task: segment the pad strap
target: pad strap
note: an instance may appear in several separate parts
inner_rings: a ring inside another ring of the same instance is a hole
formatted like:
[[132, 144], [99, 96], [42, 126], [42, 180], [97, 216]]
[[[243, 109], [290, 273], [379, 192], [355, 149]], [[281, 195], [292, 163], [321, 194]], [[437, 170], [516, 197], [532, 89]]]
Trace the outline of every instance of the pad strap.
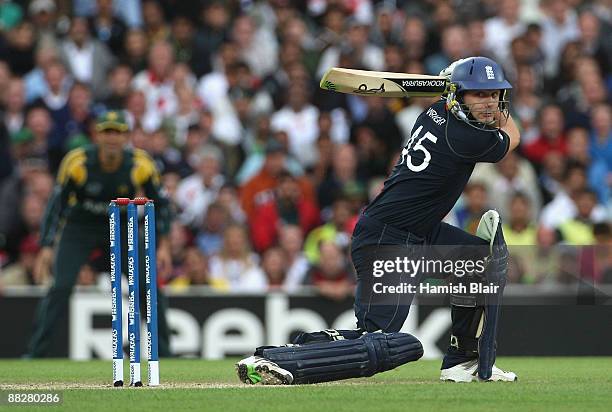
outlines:
[[364, 330], [358, 329], [341, 330], [331, 329], [326, 329], [326, 330], [308, 333], [304, 332], [299, 334], [292, 342], [294, 344], [306, 344], [348, 339], [356, 339], [362, 336], [365, 332]]

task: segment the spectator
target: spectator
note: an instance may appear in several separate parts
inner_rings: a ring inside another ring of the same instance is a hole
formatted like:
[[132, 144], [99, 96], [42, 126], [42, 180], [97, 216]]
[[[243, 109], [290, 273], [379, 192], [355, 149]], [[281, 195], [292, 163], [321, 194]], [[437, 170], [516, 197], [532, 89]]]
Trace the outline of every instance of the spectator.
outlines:
[[172, 259], [172, 270], [168, 277], [169, 280], [182, 276], [183, 272], [183, 265], [187, 248], [190, 246], [190, 239], [189, 232], [186, 227], [176, 220], [171, 225], [169, 234], [171, 259]]
[[494, 52], [494, 56], [500, 64], [505, 65], [508, 63], [510, 46], [511, 41], [518, 36], [523, 34], [525, 30], [525, 25], [519, 18], [519, 0], [504, 0], [500, 2], [498, 12], [496, 16], [486, 20], [484, 30], [484, 34], [483, 38], [488, 49]]
[[198, 27], [195, 37], [198, 51], [201, 55], [200, 65], [193, 68], [195, 74], [199, 77], [212, 71], [212, 57], [218, 50], [223, 41], [228, 38], [228, 34], [227, 27], [229, 27], [230, 16], [223, 2], [217, 0], [209, 2], [202, 9], [200, 16], [201, 23]]
[[10, 79], [12, 76], [11, 70], [7, 62], [3, 60], [0, 60], [0, 98], [6, 89], [7, 89]]
[[474, 56], [483, 56], [490, 57], [494, 56], [493, 50], [495, 50], [500, 47], [496, 45], [492, 50], [488, 44], [486, 34], [486, 29], [485, 22], [478, 18], [473, 18], [467, 23], [468, 41], [468, 45], [470, 50], [469, 55]]
[[269, 291], [284, 290], [284, 286], [286, 279], [287, 271], [286, 273], [287, 261], [286, 255], [283, 249], [277, 246], [278, 247], [272, 247], [268, 249], [263, 253], [262, 262], [262, 269], [266, 276], [268, 283]]
[[315, 43], [320, 51], [326, 50], [331, 46], [336, 46], [340, 44], [343, 38], [343, 29], [345, 17], [345, 11], [341, 5], [330, 4], [326, 9], [322, 19], [322, 27], [315, 39]]
[[241, 15], [235, 19], [232, 26], [231, 37], [234, 42], [240, 57], [247, 63], [254, 74], [259, 77], [263, 77], [273, 71], [277, 65], [277, 51], [278, 45], [276, 39], [271, 32], [262, 27], [256, 27], [256, 23], [252, 17], [248, 15]]
[[181, 155], [179, 150], [171, 146], [170, 139], [166, 128], [160, 128], [149, 135], [149, 143], [147, 146], [147, 150], [155, 162], [160, 173], [160, 175], [169, 171], [180, 170], [182, 163]]
[[231, 86], [237, 85], [237, 76], [235, 75], [239, 61], [239, 56], [234, 43], [228, 41], [221, 44], [217, 53], [212, 60], [212, 65], [213, 71], [203, 76], [200, 80], [198, 86], [198, 94], [204, 105], [212, 110], [216, 107], [220, 99], [227, 97], [227, 92]]
[[383, 1], [376, 5], [376, 23], [371, 31], [370, 36], [373, 43], [380, 47], [384, 47], [391, 44], [398, 44], [400, 31], [403, 21], [395, 17], [395, 9], [394, 5]]
[[6, 35], [6, 49], [2, 51], [2, 58], [8, 62], [11, 72], [17, 76], [23, 76], [34, 68], [35, 62], [34, 57], [36, 42], [34, 28], [30, 22], [26, 21], [22, 21], [10, 30]]
[[[591, 120], [591, 114], [595, 107], [601, 104], [606, 104], [608, 97], [605, 85], [599, 69], [594, 61], [589, 58], [582, 58], [576, 63], [577, 67], [577, 84], [578, 88], [574, 100], [570, 100], [566, 108], [567, 116], [567, 125], [571, 127], [576, 126], [589, 127]], [[580, 68], [579, 64], [585, 64]]]
[[569, 161], [564, 156], [558, 152], [550, 152], [544, 159], [544, 163], [543, 168], [539, 175], [540, 187], [544, 204], [548, 204], [557, 194], [563, 190], [563, 186], [564, 172]]
[[302, 62], [304, 58], [303, 53], [299, 45], [291, 43], [285, 42], [281, 45], [281, 50], [279, 54], [279, 59], [280, 63], [278, 69], [269, 75], [265, 77], [262, 81], [263, 88], [269, 93], [272, 99], [274, 110], [280, 110], [285, 102], [285, 93], [288, 88], [291, 81], [289, 73], [296, 67], [305, 68]]
[[45, 107], [53, 114], [54, 114], [64, 108], [67, 102], [70, 89], [72, 85], [72, 81], [68, 76], [64, 65], [58, 61], [52, 60], [44, 69], [44, 78], [46, 86], [40, 98], [34, 101], [33, 106], [41, 105]]
[[86, 288], [90, 288], [95, 287], [98, 281], [98, 273], [90, 263], [87, 263], [82, 265], [77, 275], [76, 283], [75, 285], [77, 289]]
[[274, 113], [271, 118], [271, 126], [274, 131], [285, 131], [289, 137], [289, 152], [305, 167], [312, 166], [316, 161], [316, 141], [319, 132], [318, 127], [318, 121], [319, 113], [318, 109], [309, 102], [308, 96], [307, 86], [303, 84], [291, 84], [287, 90], [286, 101], [286, 105], [280, 110]]
[[[308, 27], [303, 18], [295, 15], [287, 19], [283, 25], [281, 34], [283, 41], [281, 48], [286, 46], [297, 48], [297, 53], [299, 56], [299, 60], [307, 70], [310, 75], [314, 75], [319, 58], [319, 54], [316, 48], [315, 42], [309, 31]], [[278, 58], [282, 58], [282, 51]]]
[[[553, 229], [565, 222], [573, 218], [578, 214], [576, 203], [579, 194], [587, 188], [586, 183], [587, 179], [584, 167], [578, 164], [568, 164], [564, 172], [563, 181], [563, 189], [556, 194], [552, 201], [543, 208], [540, 220], [540, 224], [546, 228]], [[599, 205], [592, 208], [589, 218], [596, 223], [600, 222], [606, 219], [606, 210]]]
[[223, 161], [220, 150], [214, 146], [209, 145], [200, 148], [198, 161], [196, 165], [196, 172], [182, 181], [178, 186], [176, 196], [177, 203], [181, 213], [179, 217], [182, 223], [195, 228], [202, 224], [208, 206], [216, 200], [219, 191], [226, 180], [220, 172], [220, 167]]
[[219, 253], [210, 259], [209, 268], [210, 278], [214, 286], [220, 290], [232, 292], [254, 293], [263, 292], [267, 289], [268, 284], [264, 273], [258, 265], [258, 260], [255, 254], [251, 252], [246, 231], [242, 226], [231, 225], [225, 229], [223, 237], [223, 245]]
[[181, 275], [172, 279], [168, 285], [173, 289], [180, 290], [184, 290], [191, 286], [196, 286], [209, 285], [210, 283], [208, 271], [208, 265], [206, 257], [203, 255], [201, 251], [194, 247], [188, 247], [184, 254]]
[[4, 95], [4, 110], [2, 114], [4, 124], [8, 132], [12, 134], [20, 130], [24, 126], [25, 118], [25, 97], [24, 82], [19, 78], [12, 78]]
[[583, 52], [587, 55], [593, 57], [597, 62], [602, 73], [609, 73], [611, 68], [610, 54], [612, 53], [610, 46], [610, 33], [602, 32], [602, 25], [599, 19], [595, 13], [589, 10], [585, 10], [580, 13], [578, 22], [580, 33], [580, 40]]
[[167, 41], [170, 37], [170, 29], [165, 19], [164, 12], [158, 0], [142, 0], [142, 13], [145, 33], [148, 41], [151, 44], [161, 41]]
[[546, 154], [552, 151], [557, 151], [562, 154], [566, 154], [567, 150], [564, 132], [564, 120], [563, 113], [560, 107], [553, 104], [542, 107], [539, 118], [539, 124], [540, 134], [534, 141], [526, 145], [523, 150], [527, 158], [533, 162], [537, 166], [541, 167], [544, 158]]
[[269, 198], [267, 202], [257, 205], [254, 211], [255, 219], [249, 222], [254, 249], [261, 253], [268, 249], [278, 241], [279, 228], [287, 224], [300, 226], [303, 233], [307, 233], [319, 223], [319, 210], [313, 201], [305, 197], [301, 191], [297, 179], [286, 172], [279, 176], [279, 181], [273, 196]]
[[[285, 169], [287, 156], [281, 143], [272, 139], [266, 147], [266, 157], [262, 168], [259, 173], [243, 184], [240, 190], [240, 196], [242, 208], [246, 214], [248, 222], [255, 218], [254, 211], [256, 207], [267, 202], [271, 197], [274, 190], [278, 185], [280, 176]], [[311, 182], [304, 178], [298, 178], [298, 183], [304, 198], [315, 201], [314, 191]]]
[[218, 203], [211, 203], [207, 209], [203, 223], [196, 236], [195, 242], [198, 248], [207, 256], [211, 256], [219, 253], [223, 245], [223, 234], [231, 219], [227, 209]]
[[[155, 118], [160, 118], [173, 116], [176, 112], [177, 108], [177, 99], [174, 88], [174, 82], [172, 77], [174, 66], [174, 58], [172, 46], [167, 41], [159, 41], [152, 44], [148, 57], [148, 68], [138, 73], [134, 78], [132, 84], [134, 88], [143, 92], [146, 100], [146, 112], [145, 117], [147, 122], [153, 123]], [[153, 2], [148, 2], [144, 4], [150, 4]]]
[[170, 200], [171, 212], [173, 216], [177, 216], [177, 209], [176, 194], [177, 188], [181, 180], [180, 174], [172, 171], [168, 171], [161, 176], [161, 181], [162, 187], [165, 192], [168, 199]]
[[575, 127], [567, 131], [567, 160], [585, 165], [589, 165], [591, 162], [591, 156], [589, 153], [589, 131], [581, 127]]
[[147, 105], [145, 93], [141, 90], [137, 90], [131, 89], [128, 93], [126, 100], [125, 109], [127, 121], [130, 126], [130, 129], [135, 131], [139, 129], [146, 133], [150, 133], [158, 129], [161, 124], [161, 119], [156, 116], [149, 116], [147, 112]]
[[578, 127], [567, 130], [567, 156], [568, 160], [587, 165], [591, 164], [591, 156], [589, 152], [589, 133], [587, 129]]
[[325, 50], [321, 56], [317, 70], [317, 74], [318, 78], [322, 77], [326, 70], [337, 65], [338, 67], [341, 53], [350, 53], [357, 66], [366, 69], [379, 71], [383, 70], [384, 57], [382, 49], [374, 45], [368, 41], [370, 26], [367, 22], [361, 21], [354, 17], [350, 17], [345, 21], [346, 29], [346, 44], [333, 45]]
[[[210, 131], [210, 127], [205, 127], [210, 121], [210, 112], [200, 112], [200, 122], [189, 126], [186, 132], [185, 141], [179, 143], [175, 141], [176, 145], [181, 148], [182, 153], [181, 155], [187, 166], [185, 170], [180, 171], [181, 177], [185, 177], [193, 173], [199, 162], [201, 148], [205, 146], [214, 146], [213, 139]], [[205, 116], [208, 120], [202, 120]], [[202, 128], [200, 124], [206, 125]]]
[[396, 152], [401, 150], [402, 136], [394, 115], [381, 98], [375, 96], [371, 96], [366, 99], [367, 111], [366, 117], [361, 121], [355, 123], [355, 127], [366, 127], [371, 129], [379, 139], [377, 141], [386, 155], [387, 160]]
[[11, 1], [0, 3], [0, 25], [3, 30], [9, 30], [16, 26], [16, 25], [20, 23], [23, 16], [23, 11], [20, 5], [15, 3]]
[[210, 62], [202, 62], [203, 59], [210, 59], [205, 49], [203, 53], [198, 49], [195, 39], [195, 29], [189, 15], [177, 15], [172, 19], [171, 34], [171, 42], [175, 51], [175, 58], [176, 62], [186, 64], [192, 70], [198, 73], [203, 71], [202, 67], [208, 66]]
[[[251, 137], [250, 148], [245, 149], [248, 154], [234, 178], [237, 183], [242, 184], [250, 179], [260, 171], [265, 163], [266, 155], [268, 151], [281, 150], [285, 153], [285, 145], [279, 142], [281, 139], [288, 140], [285, 132], [270, 133], [270, 119], [266, 116], [258, 118], [255, 132]], [[304, 174], [304, 169], [296, 159], [292, 156], [286, 156], [285, 161], [285, 169], [295, 176], [300, 176]], [[319, 151], [319, 161], [318, 166], [321, 160], [321, 154]], [[250, 146], [246, 141], [244, 146]]]
[[425, 27], [424, 19], [414, 16], [408, 16], [404, 25], [402, 36], [402, 42], [407, 54], [405, 59], [422, 61], [426, 55], [430, 54], [430, 50], [428, 50], [428, 43], [427, 31]]
[[48, 111], [43, 107], [35, 107], [30, 109], [26, 116], [25, 127], [32, 133], [33, 139], [28, 153], [28, 157], [33, 158], [38, 158], [46, 162], [48, 159], [48, 143], [49, 135], [53, 126], [52, 119]]
[[457, 226], [472, 234], [475, 234], [482, 215], [490, 208], [489, 206], [488, 193], [485, 185], [481, 183], [476, 182], [474, 183], [470, 183], [465, 187], [464, 194], [464, 205], [456, 212]]
[[470, 181], [475, 182], [479, 181], [484, 183], [489, 194], [491, 206], [500, 212], [502, 218], [507, 219], [509, 215], [508, 207], [510, 203], [510, 198], [514, 192], [521, 192], [528, 196], [531, 204], [536, 215], [538, 214], [542, 204], [541, 195], [539, 192], [537, 176], [532, 165], [526, 160], [518, 156], [516, 153], [512, 152], [496, 164], [489, 164], [481, 163], [476, 166]]
[[122, 54], [127, 30], [127, 27], [122, 18], [113, 11], [113, 0], [96, 0], [97, 9], [95, 14], [88, 18], [88, 24], [93, 37], [103, 43], [116, 54]]
[[597, 204], [597, 196], [595, 192], [587, 189], [582, 189], [575, 195], [576, 213], [574, 217], [563, 222], [557, 227], [559, 233], [559, 237], [562, 242], [574, 245], [591, 245], [596, 241], [593, 232], [593, 213], [594, 209]]
[[83, 134], [88, 135], [90, 123], [93, 118], [93, 113], [90, 111], [92, 99], [90, 88], [84, 83], [76, 82], [71, 88], [68, 96], [68, 100], [64, 106], [57, 110], [53, 110], [51, 114], [53, 125], [48, 138], [48, 148], [50, 167], [51, 171], [56, 172], [61, 160], [68, 150], [68, 144], [73, 137], [79, 134]]
[[583, 58], [580, 48], [579, 42], [574, 41], [566, 44], [561, 53], [557, 68], [553, 74], [545, 77], [545, 88], [551, 95], [555, 96], [557, 101], [566, 107], [569, 100], [572, 105], [571, 101], [577, 98], [577, 73], [579, 69], [577, 62]]
[[37, 50], [35, 55], [36, 63], [35, 67], [23, 77], [24, 83], [26, 103], [31, 103], [47, 93], [48, 85], [45, 79], [45, 73], [48, 67], [59, 59], [58, 53], [56, 49], [51, 47], [39, 47]]
[[131, 28], [127, 33], [125, 37], [123, 49], [124, 49], [124, 53], [121, 57], [121, 62], [129, 66], [133, 73], [139, 73], [147, 68], [147, 60], [148, 40], [144, 32], [140, 29]]
[[[266, 114], [272, 109], [272, 101], [265, 90], [256, 88], [257, 81], [248, 65], [243, 62], [232, 62], [224, 66], [223, 72], [212, 73], [202, 78], [199, 88], [200, 98], [205, 106], [210, 108], [214, 118], [213, 127], [213, 133], [220, 142], [229, 147], [234, 147], [245, 142], [251, 132], [252, 122], [258, 115]], [[229, 59], [232, 58], [230, 54], [225, 56]], [[226, 51], [225, 47], [221, 50]]]
[[130, 86], [132, 81], [133, 75], [132, 69], [127, 65], [123, 64], [119, 64], [110, 72], [108, 81], [109, 87], [109, 95], [103, 100], [103, 104], [106, 110], [124, 110], [130, 90]]
[[567, 42], [576, 40], [580, 35], [577, 22], [577, 17], [575, 12], [569, 5], [567, 0], [544, 0], [541, 5], [545, 14], [542, 24], [543, 37], [542, 42], [546, 58], [547, 74], [553, 74], [557, 66], [560, 54]]
[[14, 162], [18, 165], [24, 161], [31, 156], [32, 152], [32, 145], [34, 137], [30, 129], [24, 128], [16, 132], [11, 135], [11, 142], [9, 147], [11, 151], [11, 156]]
[[[168, 125], [172, 130], [172, 142], [177, 146], [181, 147], [186, 139], [187, 130], [189, 126], [197, 123], [200, 116], [201, 103], [192, 88], [186, 85], [178, 85], [175, 87], [177, 98], [177, 111], [174, 116], [164, 119], [164, 123]], [[190, 70], [182, 64], [177, 66], [177, 69], [182, 68]]]
[[503, 226], [504, 236], [508, 245], [513, 246], [524, 246], [535, 245], [537, 240], [537, 229], [533, 222], [533, 209], [529, 197], [520, 192], [515, 192], [510, 199], [509, 211], [510, 212], [508, 221]]
[[612, 171], [612, 107], [607, 104], [601, 104], [594, 107], [592, 111], [591, 130], [592, 130], [589, 149], [591, 157], [594, 161], [601, 161], [605, 163], [609, 171]]
[[217, 197], [217, 201], [229, 214], [231, 220], [236, 223], [246, 223], [246, 218], [245, 214], [240, 205], [240, 201], [238, 195], [237, 188], [233, 185], [229, 183], [225, 183], [220, 189]]
[[[42, 198], [32, 193], [27, 193], [27, 188], [17, 189], [13, 188], [17, 192], [9, 197], [7, 193], [3, 199], [3, 203], [15, 208], [12, 210], [4, 210], [0, 218], [0, 248], [8, 253], [10, 262], [18, 261], [19, 256], [19, 247], [26, 238], [31, 237], [37, 242], [41, 223], [47, 198]], [[27, 184], [35, 180], [35, 173], [33, 170], [28, 177], [19, 182]], [[12, 186], [5, 186], [4, 191]]]
[[520, 192], [515, 192], [511, 198], [509, 207], [510, 215], [503, 225], [504, 236], [508, 245], [511, 256], [510, 266], [508, 275], [511, 281], [515, 283], [534, 283], [536, 280], [536, 272], [533, 263], [537, 261], [537, 228], [533, 220], [534, 215], [530, 200], [526, 195]]
[[427, 74], [436, 75], [454, 61], [462, 58], [467, 57], [469, 51], [467, 43], [467, 32], [464, 26], [460, 25], [451, 25], [447, 26], [443, 26], [442, 33], [441, 51], [426, 58], [424, 62]]
[[319, 253], [320, 249], [319, 247], [322, 242], [334, 242], [341, 250], [346, 250], [349, 244], [352, 231], [351, 222], [352, 224], [352, 212], [350, 204], [348, 200], [344, 198], [339, 198], [334, 203], [332, 207], [332, 215], [329, 222], [312, 230], [306, 239], [304, 248], [305, 254], [311, 264], [317, 264], [320, 257]]
[[31, 1], [28, 9], [31, 20], [35, 27], [38, 47], [51, 48], [56, 49], [58, 45], [57, 14], [56, 6], [54, 0], [36, 0]]
[[517, 81], [513, 90], [512, 109], [516, 115], [515, 119], [518, 119], [522, 128], [521, 141], [523, 145], [527, 145], [537, 139], [538, 131], [536, 122], [538, 112], [542, 104], [541, 97], [539, 96], [538, 81], [537, 75], [535, 69], [529, 65], [521, 65], [517, 67]]
[[347, 259], [341, 248], [332, 242], [324, 241], [318, 246], [320, 258], [319, 263], [311, 268], [308, 274], [307, 284], [313, 285], [322, 296], [334, 300], [342, 300], [353, 294], [354, 290], [354, 280], [347, 268]]
[[74, 78], [79, 82], [90, 85], [94, 99], [100, 99], [106, 97], [108, 93], [107, 80], [108, 73], [114, 64], [114, 58], [105, 44], [90, 36], [88, 25], [86, 19], [76, 17], [72, 20], [68, 38], [62, 42], [60, 51], [62, 60]]
[[4, 286], [17, 286], [34, 285], [35, 283], [33, 272], [37, 254], [40, 248], [37, 240], [35, 236], [28, 236], [22, 240], [19, 246], [19, 256], [18, 261], [2, 269], [0, 276], [0, 283]]
[[319, 184], [318, 197], [319, 204], [323, 209], [332, 205], [337, 198], [342, 195], [344, 190], [348, 185], [353, 184], [360, 186], [364, 185], [363, 181], [357, 176], [357, 154], [355, 148], [349, 144], [336, 146], [333, 153], [332, 167], [326, 178]]
[[287, 272], [284, 284], [284, 289], [288, 292], [295, 292], [303, 285], [309, 268], [309, 263], [303, 252], [303, 244], [304, 236], [300, 227], [295, 225], [283, 225], [279, 231], [279, 245], [285, 253], [287, 258]]

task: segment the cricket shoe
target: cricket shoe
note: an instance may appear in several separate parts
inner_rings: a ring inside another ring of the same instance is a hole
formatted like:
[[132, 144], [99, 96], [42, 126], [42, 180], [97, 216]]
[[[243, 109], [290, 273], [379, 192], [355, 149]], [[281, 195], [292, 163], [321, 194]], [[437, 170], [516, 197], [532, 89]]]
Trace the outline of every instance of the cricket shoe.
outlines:
[[[479, 381], [478, 372], [478, 359], [474, 359], [454, 366], [453, 367], [441, 370], [441, 374], [440, 379], [444, 381], [461, 382], [466, 382]], [[492, 377], [485, 381], [495, 381], [512, 382], [518, 379], [515, 373], [501, 370], [494, 365], [492, 369]]]
[[259, 356], [251, 356], [240, 361], [235, 365], [239, 380], [245, 383], [250, 384], [277, 385], [290, 385], [293, 381], [293, 375], [288, 371], [278, 366], [277, 364]]

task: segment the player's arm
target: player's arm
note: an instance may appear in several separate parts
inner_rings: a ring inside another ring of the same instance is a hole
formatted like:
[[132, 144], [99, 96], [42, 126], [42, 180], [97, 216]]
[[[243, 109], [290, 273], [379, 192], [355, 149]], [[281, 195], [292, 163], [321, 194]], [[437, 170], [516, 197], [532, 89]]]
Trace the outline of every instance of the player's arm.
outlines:
[[520, 132], [514, 120], [511, 115], [509, 115], [505, 124], [499, 128], [508, 135], [509, 139], [509, 144], [508, 153], [514, 150], [519, 145], [520, 141]]
[[53, 245], [58, 232], [58, 228], [61, 220], [65, 214], [69, 204], [70, 196], [78, 186], [83, 184], [86, 179], [85, 154], [82, 150], [78, 150], [68, 153], [63, 159], [57, 176], [56, 183], [49, 200], [42, 220], [40, 236], [39, 242], [41, 247], [34, 269], [34, 276], [36, 283], [42, 283], [50, 274], [50, 268], [53, 257]]
[[51, 247], [57, 234], [59, 223], [64, 215], [68, 205], [70, 196], [76, 188], [83, 185], [87, 178], [87, 172], [85, 164], [86, 155], [83, 150], [78, 149], [68, 153], [63, 159], [58, 172], [54, 189], [48, 202], [42, 222], [41, 230], [40, 243], [41, 247]]

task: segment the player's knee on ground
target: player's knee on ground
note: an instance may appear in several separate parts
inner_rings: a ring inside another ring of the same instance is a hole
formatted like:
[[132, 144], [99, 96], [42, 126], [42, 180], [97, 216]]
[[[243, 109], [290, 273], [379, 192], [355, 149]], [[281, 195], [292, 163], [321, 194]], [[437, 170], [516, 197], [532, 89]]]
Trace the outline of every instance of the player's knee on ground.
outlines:
[[406, 363], [420, 359], [423, 354], [423, 348], [421, 342], [414, 336], [404, 333], [367, 333], [355, 339], [344, 339], [278, 347], [264, 347], [258, 348], [255, 354], [277, 363], [280, 367], [289, 371], [293, 374], [294, 382], [298, 384], [324, 382], [352, 378], [372, 376], [376, 373], [393, 369]]

